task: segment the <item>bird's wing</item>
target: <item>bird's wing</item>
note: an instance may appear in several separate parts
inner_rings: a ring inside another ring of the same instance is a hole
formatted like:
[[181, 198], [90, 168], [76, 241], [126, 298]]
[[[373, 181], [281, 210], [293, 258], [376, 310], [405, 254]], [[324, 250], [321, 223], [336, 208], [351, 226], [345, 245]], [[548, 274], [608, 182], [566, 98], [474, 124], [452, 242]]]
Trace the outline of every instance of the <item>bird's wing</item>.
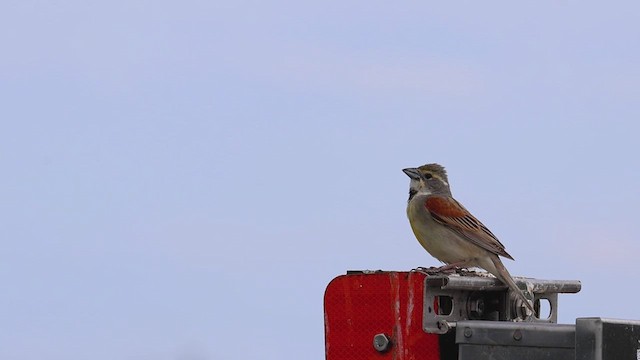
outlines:
[[449, 228], [474, 244], [492, 253], [511, 259], [514, 259], [506, 251], [503, 245], [490, 230], [454, 199], [450, 197], [435, 195], [430, 195], [425, 201], [424, 206], [430, 213], [434, 220]]

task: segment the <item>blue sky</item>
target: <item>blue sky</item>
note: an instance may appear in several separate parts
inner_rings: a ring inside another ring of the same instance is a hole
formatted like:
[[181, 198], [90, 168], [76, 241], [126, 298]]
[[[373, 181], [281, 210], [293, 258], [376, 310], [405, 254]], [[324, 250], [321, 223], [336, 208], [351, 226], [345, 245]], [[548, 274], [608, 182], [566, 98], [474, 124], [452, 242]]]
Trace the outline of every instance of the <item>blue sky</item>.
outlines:
[[0, 159], [4, 175], [0, 179], [1, 254], [0, 259], [0, 359], [155, 359], [163, 360], [324, 358], [322, 292], [329, 281], [349, 269], [403, 270], [439, 264], [423, 251], [413, 236], [404, 215], [409, 181], [400, 169], [437, 161], [448, 168], [453, 194], [500, 238], [517, 261], [505, 261], [512, 274], [548, 279], [582, 279], [582, 293], [560, 297], [560, 322], [573, 323], [577, 316], [598, 316], [637, 319], [638, 240], [640, 95], [639, 4], [562, 1], [526, 3], [347, 2], [161, 1], [61, 1], [9, 1], [0, 6]]

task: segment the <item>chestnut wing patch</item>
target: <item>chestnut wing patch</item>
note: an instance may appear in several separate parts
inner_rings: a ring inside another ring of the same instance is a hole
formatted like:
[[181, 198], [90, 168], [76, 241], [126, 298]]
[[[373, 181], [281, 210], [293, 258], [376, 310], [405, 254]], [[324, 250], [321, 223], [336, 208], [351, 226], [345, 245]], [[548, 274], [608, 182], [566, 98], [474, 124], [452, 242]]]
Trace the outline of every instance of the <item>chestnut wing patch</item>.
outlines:
[[497, 255], [503, 256], [510, 259], [513, 259], [506, 251], [503, 244], [497, 238], [488, 228], [472, 215], [459, 203], [454, 198], [432, 195], [425, 200], [425, 207], [436, 221], [446, 226], [466, 239], [480, 247]]

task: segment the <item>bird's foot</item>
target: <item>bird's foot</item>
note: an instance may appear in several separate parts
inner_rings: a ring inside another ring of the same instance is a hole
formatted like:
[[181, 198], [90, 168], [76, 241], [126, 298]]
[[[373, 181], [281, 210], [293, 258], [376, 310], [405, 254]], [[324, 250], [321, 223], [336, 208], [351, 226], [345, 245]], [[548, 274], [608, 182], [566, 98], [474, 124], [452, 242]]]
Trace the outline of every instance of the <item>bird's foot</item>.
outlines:
[[425, 275], [432, 275], [437, 274], [439, 270], [438, 271], [439, 268], [431, 266], [432, 267], [418, 267], [412, 270], [413, 272], [417, 272], [421, 273]]
[[473, 276], [477, 275], [477, 271], [466, 268], [458, 268], [456, 273], [462, 276]]
[[455, 266], [447, 265], [443, 265], [445, 266], [437, 267], [433, 267], [433, 266], [428, 268], [424, 267], [419, 267], [412, 270], [412, 271], [421, 273], [426, 275], [445, 274], [450, 274], [458, 272], [462, 270], [462, 269], [454, 265]]

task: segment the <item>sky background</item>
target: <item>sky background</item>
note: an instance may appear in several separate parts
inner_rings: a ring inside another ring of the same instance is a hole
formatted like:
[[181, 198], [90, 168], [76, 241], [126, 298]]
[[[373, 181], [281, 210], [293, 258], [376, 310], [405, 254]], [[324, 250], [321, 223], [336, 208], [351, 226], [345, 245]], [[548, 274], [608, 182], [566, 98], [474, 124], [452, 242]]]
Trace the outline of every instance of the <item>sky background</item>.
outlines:
[[409, 179], [400, 169], [437, 161], [448, 168], [453, 194], [500, 238], [517, 261], [504, 261], [512, 274], [547, 279], [581, 279], [582, 293], [560, 296], [560, 322], [573, 323], [576, 317], [593, 316], [640, 319], [638, 281], [640, 174], [640, 43], [640, 3], [580, 1], [497, 2], [273, 1], [10, 1], [0, 4], [0, 242], [0, 358], [8, 360], [94, 360], [324, 359], [323, 292], [329, 281], [349, 269], [405, 270], [438, 264], [416, 242], [405, 215]]

